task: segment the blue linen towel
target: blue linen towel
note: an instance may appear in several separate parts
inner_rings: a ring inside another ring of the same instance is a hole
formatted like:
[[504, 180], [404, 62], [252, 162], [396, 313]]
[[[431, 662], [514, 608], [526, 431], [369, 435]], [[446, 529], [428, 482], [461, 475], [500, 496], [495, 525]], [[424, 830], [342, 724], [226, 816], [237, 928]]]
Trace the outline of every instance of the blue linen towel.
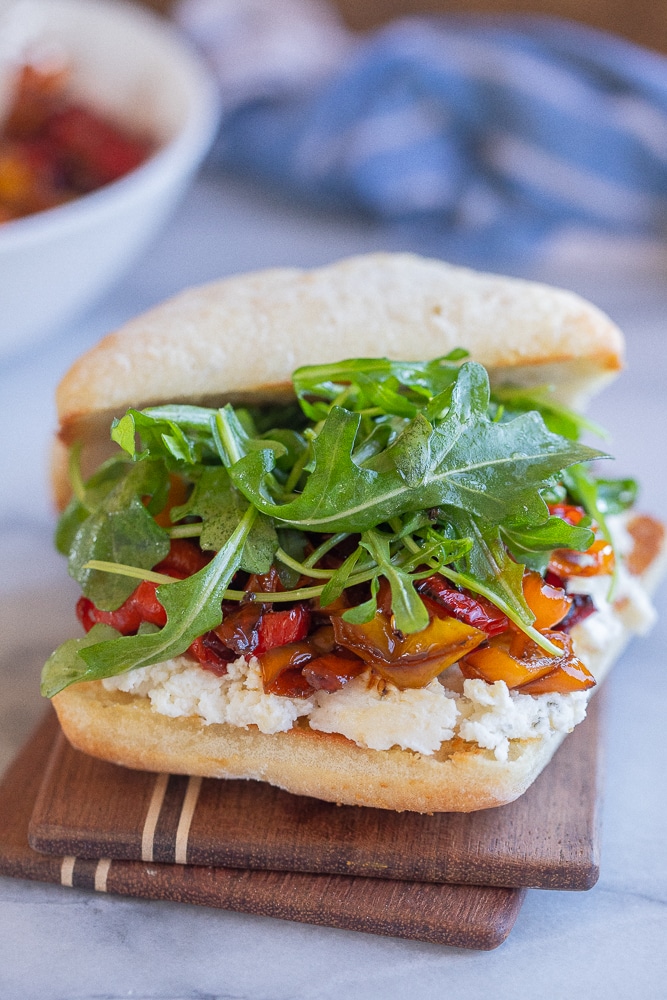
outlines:
[[224, 116], [216, 156], [227, 168], [255, 174], [319, 205], [359, 209], [406, 229], [417, 246], [453, 259], [480, 263], [530, 256], [563, 227], [578, 226], [608, 233], [663, 237], [667, 232], [667, 59], [613, 36], [562, 20], [521, 16], [494, 18], [472, 16], [410, 17], [363, 37], [318, 83], [240, 102]]

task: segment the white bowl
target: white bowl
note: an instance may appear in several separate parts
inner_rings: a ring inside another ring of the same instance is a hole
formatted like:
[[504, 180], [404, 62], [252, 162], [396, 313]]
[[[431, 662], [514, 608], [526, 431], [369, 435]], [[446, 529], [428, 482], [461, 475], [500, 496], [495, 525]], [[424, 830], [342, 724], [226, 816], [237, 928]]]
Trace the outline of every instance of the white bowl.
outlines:
[[9, 66], [21, 60], [21, 52], [37, 44], [54, 45], [65, 54], [72, 67], [72, 89], [85, 103], [151, 135], [159, 143], [156, 151], [142, 165], [119, 180], [64, 205], [0, 225], [0, 352], [9, 353], [57, 328], [100, 295], [127, 268], [170, 213], [210, 145], [218, 120], [216, 85], [201, 60], [168, 23], [142, 9], [117, 0], [0, 0], [0, 108], [7, 95]]

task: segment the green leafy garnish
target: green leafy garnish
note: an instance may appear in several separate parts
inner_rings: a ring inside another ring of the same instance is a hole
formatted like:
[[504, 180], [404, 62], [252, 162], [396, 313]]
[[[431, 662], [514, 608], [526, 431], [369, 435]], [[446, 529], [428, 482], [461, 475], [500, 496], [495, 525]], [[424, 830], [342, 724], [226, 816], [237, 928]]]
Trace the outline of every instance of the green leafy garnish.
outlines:
[[71, 534], [75, 519], [79, 519], [79, 525], [69, 544], [69, 573], [80, 583], [83, 593], [100, 609], [113, 610], [119, 607], [136, 586], [129, 579], [85, 568], [90, 560], [124, 563], [147, 569], [161, 561], [169, 552], [170, 542], [167, 532], [157, 525], [150, 508], [164, 506], [168, 484], [166, 468], [160, 460], [148, 460], [134, 465], [109, 465], [102, 479], [98, 473], [86, 487], [85, 500], [90, 512], [84, 518], [82, 505], [74, 513], [68, 509], [65, 514], [65, 528], [59, 527], [61, 541], [65, 533]]
[[[225, 467], [203, 467], [190, 497], [184, 505], [172, 509], [171, 516], [174, 521], [193, 515], [201, 518], [201, 531], [199, 541], [202, 549], [220, 551], [236, 529], [243, 515], [248, 509], [248, 502], [233, 485]], [[250, 573], [267, 573], [271, 567], [278, 544], [277, 533], [271, 520], [259, 513], [246, 539], [239, 567]]]
[[396, 627], [400, 632], [411, 633], [424, 629], [429, 624], [429, 617], [426, 607], [416, 591], [409, 573], [392, 563], [390, 553], [390, 539], [379, 531], [371, 530], [364, 533], [361, 540], [361, 546], [366, 549], [373, 558], [381, 574], [388, 580], [391, 590], [392, 606]]
[[486, 372], [479, 364], [465, 363], [456, 376], [450, 409], [442, 420], [432, 425], [419, 413], [387, 448], [360, 467], [352, 457], [359, 429], [360, 416], [333, 405], [314, 444], [314, 467], [301, 494], [286, 503], [275, 502], [270, 477], [276, 462], [271, 451], [254, 451], [230, 467], [230, 476], [238, 488], [257, 509], [287, 525], [309, 531], [363, 531], [404, 513], [447, 504], [468, 510], [493, 524], [522, 521], [538, 523], [548, 515], [538, 491], [544, 480], [571, 464], [601, 456], [600, 452], [550, 433], [538, 415], [530, 412], [506, 423], [494, 423], [488, 418], [489, 388]]
[[594, 541], [594, 533], [590, 528], [580, 525], [574, 526], [556, 516], [552, 516], [541, 525], [521, 528], [501, 527], [501, 536], [514, 558], [531, 569], [543, 572], [548, 564], [550, 553], [556, 548], [568, 548], [578, 551], [586, 551]]
[[[244, 574], [263, 574], [276, 567], [283, 589], [261, 595], [263, 602], [276, 604], [318, 598], [322, 607], [336, 601], [346, 590], [363, 585], [360, 602], [343, 612], [344, 619], [361, 624], [375, 615], [381, 578], [388, 582], [395, 627], [406, 634], [424, 629], [430, 619], [415, 584], [437, 571], [457, 585], [489, 599], [542, 648], [555, 654], [556, 648], [536, 630], [521, 587], [524, 565], [543, 571], [554, 548], [587, 549], [594, 538], [587, 519], [575, 527], [550, 514], [546, 504], [574, 499], [609, 534], [604, 515], [626, 509], [636, 494], [633, 481], [596, 480], [583, 463], [608, 456], [579, 442], [581, 432], [600, 429], [554, 400], [546, 388], [493, 387], [484, 368], [459, 350], [429, 363], [360, 359], [298, 369], [293, 378], [297, 402], [280, 410], [169, 405], [129, 411], [111, 427], [119, 452], [84, 483], [74, 451], [70, 470], [75, 496], [60, 520], [56, 537], [59, 549], [68, 555], [70, 572], [99, 609], [114, 610], [132, 593], [139, 579], [153, 579], [168, 617], [164, 628], [123, 637], [98, 625], [83, 639], [66, 643], [46, 664], [43, 687], [48, 696], [79, 680], [98, 678], [172, 658], [222, 621], [222, 601], [246, 598]], [[151, 570], [168, 555], [171, 539], [192, 538], [215, 556], [205, 567], [185, 580], [173, 580]], [[174, 474], [186, 483], [188, 498], [157, 524], [154, 516], [164, 509]], [[346, 555], [331, 563], [329, 553], [344, 542]]]
[[[96, 679], [99, 675], [95, 673], [81, 657], [81, 650], [104, 641], [114, 641], [120, 634], [109, 625], [97, 624], [83, 637], [68, 640], [55, 650], [47, 660], [42, 670], [40, 691], [44, 697], [51, 698], [65, 688], [74, 683]], [[116, 673], [123, 672], [127, 669], [122, 663]], [[110, 671], [101, 676], [112, 676]]]
[[492, 400], [513, 412], [536, 411], [540, 413], [547, 427], [555, 433], [577, 440], [583, 432], [588, 431], [603, 439], [607, 437], [606, 431], [599, 425], [573, 410], [556, 401], [553, 397], [553, 386], [537, 386], [529, 389], [521, 387], [507, 386], [497, 386], [492, 393]]

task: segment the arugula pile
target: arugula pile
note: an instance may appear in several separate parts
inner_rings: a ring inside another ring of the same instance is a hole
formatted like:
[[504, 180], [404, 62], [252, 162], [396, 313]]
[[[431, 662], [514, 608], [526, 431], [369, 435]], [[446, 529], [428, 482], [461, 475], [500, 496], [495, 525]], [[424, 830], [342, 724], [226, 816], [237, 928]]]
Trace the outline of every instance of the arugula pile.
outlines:
[[[581, 463], [607, 456], [577, 440], [590, 423], [554, 402], [547, 391], [504, 388], [491, 392], [486, 370], [459, 351], [424, 364], [365, 358], [299, 369], [293, 377], [298, 406], [286, 407], [278, 424], [274, 411], [170, 405], [129, 412], [113, 424], [111, 437], [122, 449], [84, 484], [74, 451], [71, 472], [75, 497], [61, 518], [56, 537], [58, 548], [69, 557], [69, 571], [98, 609], [115, 610], [143, 578], [155, 581], [169, 620], [161, 630], [148, 627], [124, 638], [107, 626], [95, 626], [85, 638], [64, 643], [45, 665], [41, 690], [49, 697], [72, 682], [105, 677], [174, 657], [222, 620], [221, 600], [248, 597], [232, 586], [237, 572], [264, 573], [277, 566], [285, 591], [261, 595], [264, 603], [318, 598], [326, 606], [352, 585], [370, 583], [370, 599], [343, 614], [351, 622], [370, 621], [376, 610], [380, 575], [388, 580], [396, 627], [406, 634], [424, 629], [429, 618], [414, 582], [436, 572], [490, 600], [547, 652], [559, 651], [531, 625], [534, 618], [522, 596], [523, 565], [543, 570], [553, 548], [587, 549], [593, 540], [590, 517], [605, 530], [604, 513], [628, 507], [634, 496], [634, 483], [595, 480]], [[188, 579], [177, 581], [150, 570], [166, 555], [172, 538], [198, 538], [201, 547], [216, 553], [211, 562]], [[172, 527], [159, 527], [152, 516], [164, 507], [174, 473], [192, 486], [186, 503], [171, 510]], [[575, 527], [550, 514], [547, 505], [567, 495], [583, 505], [590, 518]], [[345, 539], [352, 552], [335, 571], [317, 566], [325, 554]], [[299, 588], [303, 576], [316, 582]]]

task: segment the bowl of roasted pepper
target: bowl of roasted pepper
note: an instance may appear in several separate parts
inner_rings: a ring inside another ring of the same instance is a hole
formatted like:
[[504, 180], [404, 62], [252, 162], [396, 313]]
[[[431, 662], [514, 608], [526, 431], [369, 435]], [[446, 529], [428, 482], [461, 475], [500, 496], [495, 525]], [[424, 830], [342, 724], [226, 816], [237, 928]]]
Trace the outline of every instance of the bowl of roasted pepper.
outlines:
[[0, 279], [3, 307], [0, 317], [0, 350], [7, 354], [57, 329], [101, 295], [146, 246], [177, 202], [212, 141], [217, 121], [216, 89], [205, 67], [171, 26], [146, 10], [113, 0], [0, 0]]

